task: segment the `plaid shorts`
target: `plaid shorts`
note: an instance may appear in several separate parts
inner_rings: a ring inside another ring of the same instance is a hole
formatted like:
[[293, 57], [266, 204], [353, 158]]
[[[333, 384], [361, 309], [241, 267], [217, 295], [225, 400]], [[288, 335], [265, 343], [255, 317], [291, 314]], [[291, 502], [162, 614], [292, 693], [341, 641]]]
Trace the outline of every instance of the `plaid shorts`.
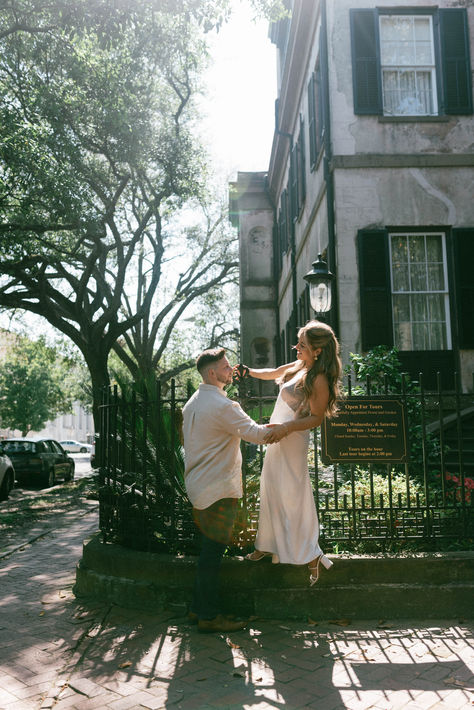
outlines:
[[210, 539], [225, 545], [230, 544], [232, 537], [232, 533], [237, 511], [238, 498], [225, 498], [217, 501], [207, 508], [199, 510], [193, 507], [193, 518], [196, 525], [203, 535]]

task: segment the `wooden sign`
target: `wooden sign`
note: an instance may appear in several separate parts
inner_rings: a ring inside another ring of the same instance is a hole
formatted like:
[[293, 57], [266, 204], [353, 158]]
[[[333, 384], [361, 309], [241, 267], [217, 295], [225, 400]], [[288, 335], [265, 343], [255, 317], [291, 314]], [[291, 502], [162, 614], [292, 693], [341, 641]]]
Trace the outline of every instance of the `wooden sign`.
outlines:
[[355, 463], [360, 462], [395, 462], [404, 463], [407, 459], [407, 432], [405, 410], [401, 399], [386, 397], [357, 397], [344, 398], [339, 404], [339, 414], [332, 420], [324, 420], [321, 428], [322, 442], [321, 458], [324, 464], [339, 462]]

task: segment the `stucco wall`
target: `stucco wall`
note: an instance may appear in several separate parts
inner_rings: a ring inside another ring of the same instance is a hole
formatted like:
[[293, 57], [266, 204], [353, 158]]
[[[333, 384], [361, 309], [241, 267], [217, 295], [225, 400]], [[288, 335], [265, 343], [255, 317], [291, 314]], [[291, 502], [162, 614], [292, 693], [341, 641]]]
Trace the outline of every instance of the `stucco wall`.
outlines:
[[474, 133], [472, 129], [472, 116], [433, 117], [427, 121], [420, 121], [372, 116], [355, 116], [353, 102], [351, 44], [349, 11], [354, 8], [387, 7], [468, 7], [468, 21], [470, 33], [471, 59], [474, 55], [474, 8], [471, 3], [458, 0], [439, 1], [423, 0], [379, 0], [375, 3], [364, 0], [339, 0], [327, 3], [330, 96], [332, 123], [331, 127], [333, 154], [350, 155], [368, 153], [392, 154], [447, 153], [472, 152], [474, 147]]

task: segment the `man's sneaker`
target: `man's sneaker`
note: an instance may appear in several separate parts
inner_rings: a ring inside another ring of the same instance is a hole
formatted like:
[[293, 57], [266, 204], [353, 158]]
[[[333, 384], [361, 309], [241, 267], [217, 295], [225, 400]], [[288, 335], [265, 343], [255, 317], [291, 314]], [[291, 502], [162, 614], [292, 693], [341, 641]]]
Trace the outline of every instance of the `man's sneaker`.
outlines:
[[223, 632], [228, 632], [242, 630], [247, 626], [248, 621], [233, 621], [224, 617], [223, 615], [219, 614], [214, 619], [206, 620], [202, 619], [198, 621], [198, 631], [202, 633]]

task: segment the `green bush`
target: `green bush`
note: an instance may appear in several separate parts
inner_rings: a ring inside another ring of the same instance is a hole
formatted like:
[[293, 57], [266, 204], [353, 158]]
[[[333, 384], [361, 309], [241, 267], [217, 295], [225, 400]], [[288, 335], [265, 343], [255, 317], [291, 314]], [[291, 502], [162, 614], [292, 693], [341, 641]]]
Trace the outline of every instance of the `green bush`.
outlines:
[[[414, 479], [420, 482], [424, 482], [422, 404], [420, 398], [420, 386], [403, 372], [397, 349], [384, 346], [377, 346], [363, 355], [350, 353], [350, 359], [356, 379], [355, 385], [352, 389], [352, 395], [367, 395], [368, 391], [374, 395], [394, 395], [403, 396], [405, 404], [409, 437], [409, 452], [410, 474]], [[431, 487], [436, 486], [438, 471], [432, 462], [439, 460], [440, 447], [438, 439], [432, 434], [425, 431], [425, 449]], [[373, 465], [373, 470], [381, 474], [386, 470], [386, 465]], [[347, 374], [351, 371], [349, 367]]]

